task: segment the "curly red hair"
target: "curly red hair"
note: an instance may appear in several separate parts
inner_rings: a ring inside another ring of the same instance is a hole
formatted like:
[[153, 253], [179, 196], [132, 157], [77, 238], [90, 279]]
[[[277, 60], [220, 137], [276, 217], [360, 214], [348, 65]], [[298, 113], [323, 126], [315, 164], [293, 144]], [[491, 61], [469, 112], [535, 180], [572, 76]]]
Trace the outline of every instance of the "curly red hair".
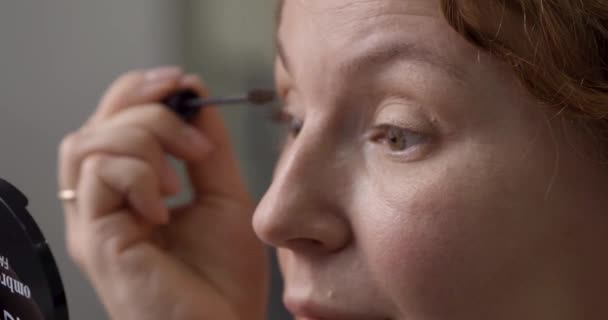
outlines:
[[482, 1], [460, 0], [441, 0], [441, 6], [448, 23], [458, 32], [475, 45], [497, 56], [511, 65], [519, 78], [529, 92], [544, 104], [555, 109], [558, 114], [564, 114], [566, 118], [579, 124], [601, 142], [596, 148], [608, 149], [608, 2], [601, 0], [490, 0]]

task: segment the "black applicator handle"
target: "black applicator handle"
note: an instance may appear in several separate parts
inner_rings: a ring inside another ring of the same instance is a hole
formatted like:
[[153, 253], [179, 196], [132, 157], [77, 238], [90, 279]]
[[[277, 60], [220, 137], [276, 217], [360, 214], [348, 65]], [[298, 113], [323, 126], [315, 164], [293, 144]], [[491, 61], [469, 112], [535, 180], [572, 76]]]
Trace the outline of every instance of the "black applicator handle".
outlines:
[[240, 96], [231, 97], [209, 98], [201, 99], [197, 92], [191, 89], [186, 89], [177, 92], [162, 101], [167, 107], [177, 113], [180, 117], [186, 121], [190, 120], [196, 116], [201, 108], [211, 105], [247, 104], [256, 105], [263, 105], [273, 102], [276, 98], [276, 94], [274, 90], [255, 89], [249, 91], [245, 94]]
[[196, 102], [200, 101], [200, 97], [197, 92], [191, 89], [186, 89], [177, 92], [168, 97], [161, 102], [177, 114], [181, 118], [185, 121], [189, 121], [193, 119], [198, 113], [202, 107]]

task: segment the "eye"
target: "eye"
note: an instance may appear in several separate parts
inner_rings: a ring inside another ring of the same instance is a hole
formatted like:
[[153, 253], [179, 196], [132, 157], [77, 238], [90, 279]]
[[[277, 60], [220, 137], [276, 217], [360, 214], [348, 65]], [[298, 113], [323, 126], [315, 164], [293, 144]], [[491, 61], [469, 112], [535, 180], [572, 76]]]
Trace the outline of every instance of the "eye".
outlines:
[[375, 128], [371, 138], [375, 142], [385, 145], [389, 148], [391, 152], [397, 152], [395, 153], [403, 152], [417, 145], [427, 142], [427, 137], [424, 135], [401, 127], [385, 124], [387, 125], [381, 125]]
[[402, 151], [407, 149], [408, 143], [405, 131], [399, 128], [395, 127], [391, 127], [387, 129], [386, 138], [386, 143], [392, 151]]
[[272, 118], [274, 122], [285, 126], [290, 137], [295, 137], [301, 132], [304, 122], [288, 112], [283, 108], [276, 111]]

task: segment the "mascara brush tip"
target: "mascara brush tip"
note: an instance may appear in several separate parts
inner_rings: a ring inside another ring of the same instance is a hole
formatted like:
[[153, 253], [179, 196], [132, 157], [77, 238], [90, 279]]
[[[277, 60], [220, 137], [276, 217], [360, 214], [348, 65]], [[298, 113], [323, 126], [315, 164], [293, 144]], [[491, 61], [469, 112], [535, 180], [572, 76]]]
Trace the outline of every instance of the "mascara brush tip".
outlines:
[[264, 104], [272, 102], [276, 99], [276, 94], [274, 90], [259, 89], [255, 89], [248, 92], [247, 99], [249, 102], [253, 104], [258, 105]]

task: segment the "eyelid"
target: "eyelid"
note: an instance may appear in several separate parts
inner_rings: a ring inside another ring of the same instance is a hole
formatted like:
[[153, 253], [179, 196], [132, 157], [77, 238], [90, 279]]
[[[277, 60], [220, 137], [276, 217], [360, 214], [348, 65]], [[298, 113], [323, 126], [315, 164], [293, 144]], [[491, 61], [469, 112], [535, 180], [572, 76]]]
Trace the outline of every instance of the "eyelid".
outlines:
[[423, 107], [413, 101], [411, 98], [400, 95], [393, 95], [382, 102], [378, 108], [374, 111], [373, 122], [374, 126], [385, 124], [403, 128], [413, 132], [431, 135], [436, 135], [437, 129], [431, 119], [427, 114]]
[[379, 139], [378, 135], [384, 135], [391, 129], [396, 128], [404, 131], [410, 134], [415, 135], [428, 136], [424, 133], [409, 129], [406, 127], [387, 123], [383, 123], [385, 124], [380, 124], [373, 127], [369, 130], [365, 136], [369, 140], [375, 140]]

